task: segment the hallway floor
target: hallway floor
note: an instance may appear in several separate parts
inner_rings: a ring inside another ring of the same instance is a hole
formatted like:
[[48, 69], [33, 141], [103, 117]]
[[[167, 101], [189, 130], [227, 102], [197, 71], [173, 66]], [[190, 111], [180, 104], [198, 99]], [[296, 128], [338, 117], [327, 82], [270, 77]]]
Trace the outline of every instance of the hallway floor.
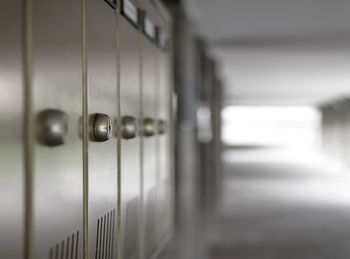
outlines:
[[350, 173], [332, 163], [326, 162], [322, 157], [309, 152], [295, 150], [259, 149], [252, 150], [229, 150], [224, 153], [224, 181], [222, 200], [218, 210], [217, 221], [211, 232], [207, 249], [210, 258], [223, 259], [350, 259]]

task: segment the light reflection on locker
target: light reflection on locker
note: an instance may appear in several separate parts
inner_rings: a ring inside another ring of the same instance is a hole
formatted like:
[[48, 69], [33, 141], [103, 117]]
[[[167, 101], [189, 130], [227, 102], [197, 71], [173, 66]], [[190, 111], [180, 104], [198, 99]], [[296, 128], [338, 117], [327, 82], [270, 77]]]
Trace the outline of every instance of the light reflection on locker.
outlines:
[[[35, 249], [34, 258], [54, 258], [57, 254], [61, 257], [67, 254], [71, 254], [76, 258], [82, 258], [82, 176], [82, 141], [79, 136], [79, 125], [82, 114], [82, 68], [81, 61], [82, 37], [81, 6], [79, 1], [71, 1], [67, 0], [55, 1], [33, 0], [33, 72], [33, 106], [36, 128], [34, 158], [34, 221]], [[67, 135], [63, 145], [50, 146], [38, 141], [46, 132], [41, 128], [42, 118], [38, 116], [48, 109], [52, 109], [66, 115]]]
[[[117, 158], [117, 140], [115, 132], [116, 128], [114, 122], [117, 117], [117, 79], [116, 56], [116, 40], [115, 11], [107, 2], [100, 0], [87, 0], [87, 35], [88, 57], [88, 79], [89, 89], [88, 93], [89, 103], [89, 146], [88, 165], [89, 184], [89, 258], [114, 258], [117, 254], [116, 238], [117, 230]], [[111, 120], [113, 133], [108, 140], [104, 141], [96, 139], [95, 133], [96, 114], [103, 114], [109, 116]]]
[[[157, 181], [158, 189], [158, 220], [157, 239], [160, 243], [169, 233], [170, 229], [170, 208], [171, 204], [170, 189], [170, 177], [169, 150], [169, 129], [170, 125], [169, 114], [169, 77], [169, 58], [168, 53], [158, 48], [158, 65], [159, 69], [157, 75], [158, 84], [157, 85], [157, 121], [158, 125], [157, 144], [157, 171], [158, 177]], [[163, 19], [160, 19], [162, 25], [161, 33], [167, 34], [166, 33], [165, 29], [167, 25]]]
[[[128, 140], [122, 136], [121, 145], [121, 180], [122, 188], [121, 192], [122, 202], [122, 244], [123, 258], [138, 258], [139, 254], [139, 239], [140, 229], [139, 225], [140, 193], [140, 138], [138, 130], [138, 124], [140, 116], [140, 97], [139, 62], [138, 29], [133, 26], [129, 20], [123, 16], [120, 19], [120, 39], [121, 77], [120, 81], [121, 93], [121, 113], [122, 119], [127, 116], [135, 120], [133, 125], [136, 126], [135, 137]], [[122, 127], [125, 126], [122, 120]]]
[[[156, 137], [154, 136], [144, 136], [143, 145], [143, 154], [144, 194], [144, 222], [145, 244], [145, 258], [150, 258], [156, 250], [157, 244], [157, 221], [157, 196], [158, 191], [157, 180], [157, 170], [156, 141]], [[144, 34], [143, 43], [143, 64], [143, 110], [144, 118], [146, 118], [154, 120], [154, 135], [156, 130], [156, 110], [157, 106], [156, 99], [157, 61], [157, 47], [155, 43]], [[144, 7], [146, 11], [146, 16], [155, 24], [157, 16], [155, 10], [149, 1], [144, 1]]]
[[0, 116], [1, 120], [0, 127], [0, 202], [1, 209], [0, 216], [0, 249], [2, 258], [11, 259], [23, 258], [24, 222], [24, 166], [22, 138], [22, 134], [24, 126], [22, 118], [24, 95], [22, 64], [22, 26], [21, 22], [22, 6], [22, 1], [18, 0], [0, 1], [0, 8], [0, 87], [1, 91], [0, 100]]

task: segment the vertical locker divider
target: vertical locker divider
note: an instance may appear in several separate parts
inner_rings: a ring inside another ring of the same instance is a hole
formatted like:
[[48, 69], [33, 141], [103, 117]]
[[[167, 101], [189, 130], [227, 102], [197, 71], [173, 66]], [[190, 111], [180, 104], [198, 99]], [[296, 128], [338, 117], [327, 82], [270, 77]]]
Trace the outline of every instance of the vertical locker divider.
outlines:
[[87, 0], [81, 0], [82, 12], [82, 108], [83, 120], [82, 118], [83, 127], [82, 131], [83, 131], [82, 157], [83, 161], [83, 259], [89, 259], [89, 186], [88, 151], [89, 139], [88, 108], [88, 61], [87, 57], [88, 53], [87, 36]]
[[144, 9], [144, 0], [138, 0], [140, 25], [138, 33], [139, 57], [139, 118], [140, 150], [140, 203], [139, 213], [140, 211], [139, 224], [140, 229], [139, 232], [139, 254], [140, 252], [139, 259], [145, 259], [145, 235], [144, 202], [144, 168], [143, 164], [144, 160], [144, 134], [142, 128], [143, 127], [142, 122], [144, 118], [143, 107], [144, 109], [143, 96], [143, 86], [144, 88], [143, 79], [143, 34], [142, 29], [143, 25], [142, 12]]
[[32, 17], [33, 13], [32, 0], [22, 0], [23, 7], [23, 22], [22, 26], [23, 32], [23, 59], [24, 95], [24, 125], [23, 129], [24, 145], [24, 167], [25, 176], [24, 174], [25, 185], [24, 189], [25, 197], [25, 215], [24, 244], [24, 259], [34, 259], [34, 229], [33, 188], [33, 158], [34, 154], [33, 141], [33, 103], [32, 68], [33, 64], [32, 57], [33, 53], [32, 52], [33, 35], [32, 28]]
[[116, 63], [117, 83], [116, 87], [117, 87], [117, 143], [117, 184], [118, 193], [117, 202], [117, 245], [117, 259], [122, 258], [122, 243], [121, 222], [122, 218], [121, 209], [122, 191], [121, 178], [121, 157], [122, 153], [121, 148], [121, 73], [120, 48], [120, 44], [121, 38], [120, 32], [121, 24], [120, 26], [121, 14], [121, 0], [117, 0], [117, 5], [115, 11], [115, 23], [116, 29], [115, 34], [116, 40], [115, 38], [116, 48]]

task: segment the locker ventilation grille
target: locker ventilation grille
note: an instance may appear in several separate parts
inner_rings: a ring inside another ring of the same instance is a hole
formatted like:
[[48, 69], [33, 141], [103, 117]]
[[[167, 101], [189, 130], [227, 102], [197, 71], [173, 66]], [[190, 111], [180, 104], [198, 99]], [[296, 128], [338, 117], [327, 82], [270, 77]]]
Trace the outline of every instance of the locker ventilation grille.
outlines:
[[96, 242], [95, 259], [111, 259], [113, 256], [114, 233], [115, 219], [115, 209], [108, 213], [98, 219], [97, 223]]
[[73, 233], [70, 237], [69, 235], [65, 240], [62, 240], [50, 248], [49, 253], [49, 259], [77, 259], [78, 257], [78, 253], [79, 235], [79, 231], [75, 232], [77, 233]]
[[162, 239], [165, 235], [166, 236], [169, 226], [170, 215], [169, 212], [169, 187], [169, 180], [167, 177], [164, 181], [163, 179], [162, 188], [160, 192], [160, 203], [161, 201], [160, 210], [160, 219], [162, 223], [161, 236]]
[[146, 251], [147, 257], [150, 257], [153, 253], [156, 248], [157, 244], [157, 240], [156, 238], [157, 232], [156, 228], [157, 204], [157, 187], [154, 187], [148, 191], [146, 209], [146, 224], [145, 228], [146, 236]]
[[138, 220], [139, 212], [138, 214], [139, 208], [139, 198], [135, 198], [133, 199], [127, 203], [126, 213], [125, 244], [125, 258], [135, 258], [138, 254], [138, 231], [139, 227]]

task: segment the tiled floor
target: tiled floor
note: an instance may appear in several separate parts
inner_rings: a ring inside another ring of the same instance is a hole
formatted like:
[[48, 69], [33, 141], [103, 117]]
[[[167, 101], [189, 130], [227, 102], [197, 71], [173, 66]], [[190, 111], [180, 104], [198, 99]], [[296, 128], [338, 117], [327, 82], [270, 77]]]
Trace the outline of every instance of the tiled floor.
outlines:
[[227, 151], [224, 155], [225, 168], [224, 194], [218, 215], [214, 238], [207, 245], [210, 258], [221, 259], [235, 258], [240, 259], [350, 259], [350, 173], [325, 161], [320, 157], [309, 152], [270, 149], [270, 150]]
[[[311, 152], [295, 150], [260, 149], [258, 150], [229, 150], [224, 153], [224, 167], [223, 196], [213, 226], [208, 226], [207, 240], [203, 246], [207, 259], [350, 259], [350, 171], [340, 167]], [[179, 255], [182, 248], [173, 241], [162, 259], [182, 259]], [[192, 259], [203, 259], [203, 255]]]

